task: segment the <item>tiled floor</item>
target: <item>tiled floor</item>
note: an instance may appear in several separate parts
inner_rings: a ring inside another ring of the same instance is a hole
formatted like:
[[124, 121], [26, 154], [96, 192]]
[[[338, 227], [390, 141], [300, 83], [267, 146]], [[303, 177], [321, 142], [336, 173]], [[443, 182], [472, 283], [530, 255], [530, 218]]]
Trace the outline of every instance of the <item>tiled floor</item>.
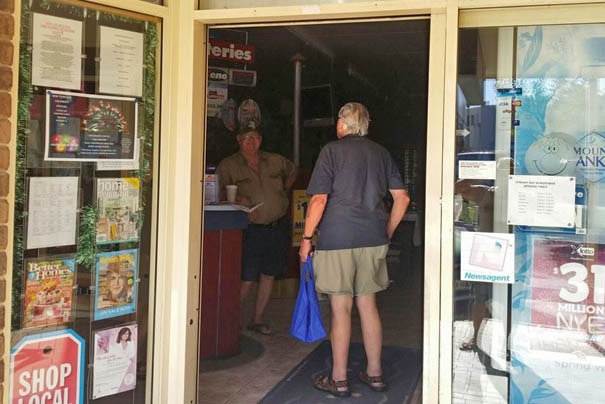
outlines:
[[[271, 336], [262, 336], [244, 331], [243, 350], [245, 354], [228, 360], [203, 363], [199, 379], [199, 404], [255, 404], [320, 343], [306, 344], [291, 338], [288, 334], [295, 298], [273, 298], [269, 303], [266, 316], [277, 333]], [[422, 349], [423, 271], [423, 247], [412, 247], [408, 239], [402, 242], [392, 244], [388, 259], [390, 276], [392, 283], [389, 289], [376, 295], [384, 330], [384, 345], [400, 346]], [[452, 400], [455, 404], [506, 403], [506, 378], [487, 374], [478, 354], [472, 351], [462, 351], [458, 349], [461, 342], [469, 339], [472, 334], [471, 322], [463, 319], [454, 322]], [[361, 341], [358, 317], [354, 311], [352, 342]], [[329, 308], [327, 299], [320, 302], [325, 324], [329, 326]], [[421, 382], [411, 403], [421, 403]], [[252, 299], [247, 303], [252, 304]]]
[[[306, 344], [291, 338], [288, 333], [295, 298], [280, 298], [270, 300], [267, 310], [266, 317], [276, 331], [275, 335], [265, 336], [243, 332], [248, 349], [255, 350], [255, 341], [263, 345], [264, 351], [256, 359], [245, 358], [238, 363], [238, 358], [230, 358], [231, 364], [238, 365], [220, 370], [208, 370], [208, 366], [204, 366], [199, 378], [199, 403], [216, 404], [251, 404], [256, 403], [291, 370], [313, 350], [320, 343]], [[399, 246], [395, 245], [389, 255], [389, 272], [393, 281], [389, 289], [377, 295], [378, 303], [383, 323], [385, 345], [403, 346], [422, 349], [422, 247], [409, 247], [400, 251]], [[354, 318], [352, 341], [361, 341], [360, 329], [357, 316], [354, 311]], [[327, 300], [321, 300], [320, 304], [324, 318], [324, 324], [329, 326], [329, 306]], [[413, 402], [420, 402], [419, 390]], [[221, 368], [220, 364], [214, 368]]]

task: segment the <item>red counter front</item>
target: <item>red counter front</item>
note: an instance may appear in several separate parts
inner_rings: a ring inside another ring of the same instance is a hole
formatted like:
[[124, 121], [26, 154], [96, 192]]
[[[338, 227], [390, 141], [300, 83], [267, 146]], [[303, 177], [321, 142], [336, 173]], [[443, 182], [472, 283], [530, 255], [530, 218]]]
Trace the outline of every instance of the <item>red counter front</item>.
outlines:
[[240, 211], [213, 211], [205, 210], [201, 284], [200, 358], [204, 359], [230, 356], [239, 353], [240, 341], [240, 301], [242, 237], [243, 230], [247, 225], [247, 214]]

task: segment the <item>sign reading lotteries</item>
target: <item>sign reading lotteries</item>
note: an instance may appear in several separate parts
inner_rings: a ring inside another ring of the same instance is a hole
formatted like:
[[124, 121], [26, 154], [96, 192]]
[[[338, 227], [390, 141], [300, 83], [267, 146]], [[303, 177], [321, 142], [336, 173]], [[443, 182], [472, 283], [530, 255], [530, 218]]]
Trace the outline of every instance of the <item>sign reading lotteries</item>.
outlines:
[[42, 403], [65, 404], [78, 404], [83, 403], [83, 376], [85, 343], [84, 339], [70, 329], [28, 336], [24, 338], [11, 350], [10, 363], [10, 391], [9, 395], [11, 404], [38, 404]]
[[255, 53], [254, 52], [254, 46], [245, 44], [231, 42], [229, 41], [211, 40], [208, 49], [208, 58], [213, 59], [224, 60], [242, 64], [249, 64], [254, 62]]

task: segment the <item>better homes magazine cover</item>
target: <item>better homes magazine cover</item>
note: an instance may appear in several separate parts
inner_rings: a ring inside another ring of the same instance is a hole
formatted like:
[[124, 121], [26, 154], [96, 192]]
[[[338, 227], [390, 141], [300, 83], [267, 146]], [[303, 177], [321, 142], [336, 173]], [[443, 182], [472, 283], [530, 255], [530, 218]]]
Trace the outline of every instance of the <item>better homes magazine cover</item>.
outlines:
[[138, 226], [140, 191], [140, 183], [138, 178], [101, 178], [97, 180], [97, 207], [98, 213], [96, 229], [97, 233], [96, 239], [97, 243], [102, 244], [133, 241], [138, 241]]
[[47, 257], [43, 259], [31, 259], [26, 261], [26, 268], [24, 288], [24, 294], [23, 315], [22, 319], [24, 328], [62, 324], [72, 321], [72, 298], [75, 270], [75, 258], [67, 258]]

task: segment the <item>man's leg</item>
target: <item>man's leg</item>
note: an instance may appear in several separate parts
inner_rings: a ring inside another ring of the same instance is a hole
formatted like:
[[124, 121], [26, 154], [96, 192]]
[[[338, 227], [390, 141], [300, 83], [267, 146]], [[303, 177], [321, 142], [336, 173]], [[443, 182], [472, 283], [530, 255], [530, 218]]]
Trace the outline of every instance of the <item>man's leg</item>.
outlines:
[[357, 306], [360, 316], [363, 342], [367, 358], [367, 364], [366, 373], [370, 376], [382, 376], [381, 360], [382, 344], [382, 328], [380, 316], [376, 304], [375, 294], [356, 296]]
[[253, 319], [253, 323], [257, 324], [262, 322], [263, 317], [266, 306], [269, 300], [271, 294], [274, 277], [269, 275], [260, 274], [257, 295], [256, 300], [255, 311]]
[[352, 295], [329, 295], [332, 313], [331, 320], [331, 333], [330, 331], [333, 358], [332, 379], [336, 381], [347, 380], [347, 370], [349, 349], [351, 333], [351, 314], [353, 299]]

